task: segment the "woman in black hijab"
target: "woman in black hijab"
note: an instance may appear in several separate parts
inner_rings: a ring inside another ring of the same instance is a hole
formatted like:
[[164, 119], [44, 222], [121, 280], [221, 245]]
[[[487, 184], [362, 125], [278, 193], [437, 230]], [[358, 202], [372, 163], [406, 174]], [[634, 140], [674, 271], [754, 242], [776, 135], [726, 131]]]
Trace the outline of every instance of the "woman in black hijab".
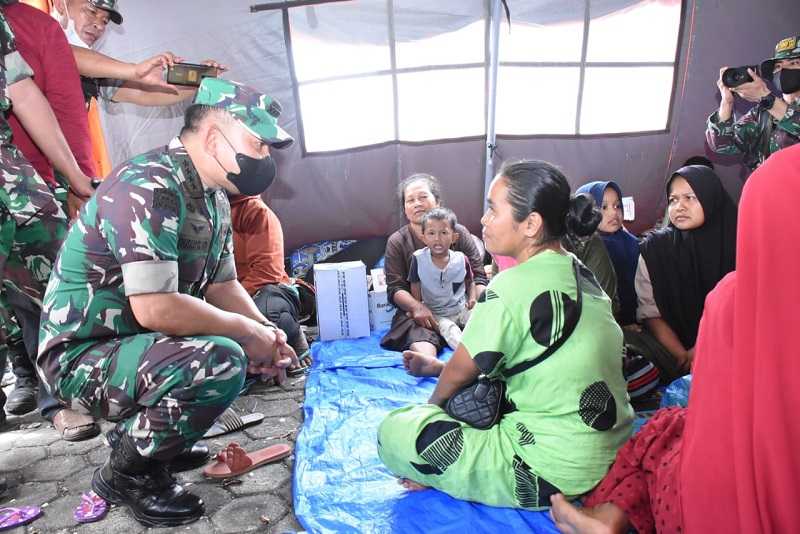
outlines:
[[720, 180], [711, 168], [691, 164], [676, 171], [667, 182], [666, 189], [670, 224], [665, 228], [649, 235], [642, 243], [636, 278], [636, 286], [639, 303], [637, 314], [648, 330], [640, 343], [646, 345], [644, 353], [649, 355], [660, 369], [663, 381], [669, 381], [688, 372], [690, 365], [705, 298], [723, 276], [735, 268], [736, 224], [736, 205], [724, 189]]

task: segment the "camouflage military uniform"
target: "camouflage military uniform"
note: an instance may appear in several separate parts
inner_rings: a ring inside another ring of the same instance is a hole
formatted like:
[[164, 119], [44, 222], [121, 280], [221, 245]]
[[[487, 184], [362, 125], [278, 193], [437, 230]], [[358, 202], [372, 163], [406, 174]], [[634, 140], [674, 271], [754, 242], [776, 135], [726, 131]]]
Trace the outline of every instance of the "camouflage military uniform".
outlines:
[[[0, 272], [3, 282], [3, 293], [0, 297], [0, 315], [4, 336], [13, 336], [17, 326], [9, 321], [10, 308], [25, 311], [27, 315], [38, 318], [41, 307], [41, 298], [60, 244], [66, 232], [67, 219], [47, 185], [11, 142], [12, 131], [4, 116], [11, 104], [7, 94], [7, 86], [32, 76], [32, 71], [16, 49], [13, 34], [4, 16], [0, 11], [0, 53], [3, 63], [0, 84], [0, 180]], [[28, 341], [35, 341], [37, 326], [28, 325]]]
[[198, 440], [222, 411], [234, 401], [243, 383], [247, 362], [241, 347], [231, 339], [215, 336], [172, 337], [143, 329], [136, 320], [127, 297], [140, 294], [178, 292], [202, 299], [208, 284], [236, 280], [230, 225], [230, 207], [225, 192], [205, 188], [183, 145], [176, 137], [169, 146], [135, 157], [106, 179], [83, 208], [67, 236], [45, 294], [40, 334], [39, 373], [55, 397], [71, 408], [113, 421], [123, 421], [141, 455], [166, 461]]
[[[785, 115], [779, 120], [774, 119], [767, 111], [760, 112], [756, 105], [738, 120], [734, 122], [733, 118], [723, 122], [719, 120], [718, 112], [714, 112], [709, 118], [707, 124], [706, 136], [709, 147], [717, 153], [722, 154], [741, 154], [750, 155], [744, 163], [752, 169], [756, 168], [768, 158], [772, 153], [797, 143], [800, 139], [800, 102], [795, 102], [789, 106]], [[765, 132], [768, 136], [768, 141], [761, 136], [762, 127], [759, 122], [761, 114], [768, 116], [763, 120]]]
[[[760, 110], [757, 104], [735, 123], [732, 118], [721, 123], [717, 111], [708, 118], [706, 136], [709, 147], [716, 152], [722, 154], [744, 154], [744, 164], [751, 169], [757, 168], [774, 152], [792, 145], [800, 141], [800, 102], [794, 102], [788, 106], [787, 111], [781, 119], [775, 119], [769, 112]], [[774, 57], [762, 62], [759, 70], [763, 77], [770, 78], [778, 61], [800, 58], [800, 36], [793, 36], [781, 40], [776, 44]]]

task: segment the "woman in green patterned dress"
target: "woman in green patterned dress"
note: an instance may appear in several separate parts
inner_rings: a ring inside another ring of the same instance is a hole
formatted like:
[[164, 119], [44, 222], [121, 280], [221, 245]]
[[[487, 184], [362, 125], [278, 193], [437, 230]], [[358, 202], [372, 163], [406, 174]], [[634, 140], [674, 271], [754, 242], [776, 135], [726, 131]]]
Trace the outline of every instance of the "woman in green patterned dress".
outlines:
[[[484, 241], [490, 253], [515, 257], [520, 265], [496, 275], [479, 301], [465, 330], [461, 344], [447, 365], [419, 353], [410, 368], [441, 376], [428, 404], [404, 407], [389, 414], [379, 427], [378, 448], [380, 457], [390, 471], [404, 480], [408, 488], [432, 486], [458, 498], [496, 506], [536, 509], [549, 508], [551, 495], [558, 493], [574, 497], [591, 490], [606, 473], [620, 447], [631, 435], [633, 416], [622, 371], [622, 333], [613, 316], [610, 301], [589, 270], [560, 246], [560, 239], [567, 231], [586, 236], [596, 225], [596, 213], [591, 202], [581, 202], [570, 196], [570, 187], [560, 170], [541, 161], [523, 161], [505, 165], [490, 186], [487, 211], [482, 219]], [[502, 372], [529, 360], [538, 360], [534, 366], [505, 380], [507, 408], [500, 422], [487, 430], [479, 430], [453, 419], [443, 409], [448, 398], [482, 374], [502, 379]], [[551, 345], [561, 343], [549, 356], [544, 354]]]

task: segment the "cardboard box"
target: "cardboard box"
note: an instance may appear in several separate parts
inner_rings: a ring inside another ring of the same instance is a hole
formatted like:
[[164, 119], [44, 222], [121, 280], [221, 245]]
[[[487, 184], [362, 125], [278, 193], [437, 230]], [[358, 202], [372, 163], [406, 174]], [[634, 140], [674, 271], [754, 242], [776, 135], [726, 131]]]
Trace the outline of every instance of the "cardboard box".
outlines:
[[628, 197], [623, 197], [622, 200], [623, 211], [624, 217], [624, 221], [635, 221], [635, 207], [634, 198], [631, 196]]
[[378, 291], [374, 290], [369, 292], [368, 298], [369, 300], [369, 315], [370, 327], [372, 332], [387, 330], [391, 326], [392, 320], [396, 311], [396, 307], [388, 302], [386, 289]]
[[370, 335], [369, 314], [365, 265], [360, 261], [339, 263], [315, 264], [314, 271], [317, 305], [317, 316], [321, 340], [351, 339]]

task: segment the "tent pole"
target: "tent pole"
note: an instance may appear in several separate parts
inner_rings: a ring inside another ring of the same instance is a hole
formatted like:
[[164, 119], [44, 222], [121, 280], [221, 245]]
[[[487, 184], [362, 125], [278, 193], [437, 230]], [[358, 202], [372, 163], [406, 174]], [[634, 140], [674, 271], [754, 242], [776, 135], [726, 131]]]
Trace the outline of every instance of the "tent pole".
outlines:
[[487, 103], [486, 126], [484, 204], [484, 211], [486, 207], [486, 197], [488, 193], [489, 185], [494, 176], [494, 163], [493, 158], [496, 146], [495, 127], [497, 83], [499, 56], [499, 33], [501, 17], [501, 0], [489, 0], [490, 14], [489, 41], [488, 52], [489, 56], [487, 88]]

